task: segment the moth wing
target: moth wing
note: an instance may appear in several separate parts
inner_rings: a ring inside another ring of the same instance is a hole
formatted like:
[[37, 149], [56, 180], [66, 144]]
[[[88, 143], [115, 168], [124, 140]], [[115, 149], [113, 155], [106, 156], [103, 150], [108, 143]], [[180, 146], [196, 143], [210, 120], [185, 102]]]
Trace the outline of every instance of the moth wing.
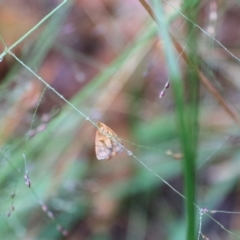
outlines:
[[109, 147], [107, 148], [112, 148], [112, 154], [111, 154], [112, 156], [116, 155], [116, 153], [122, 152], [124, 148], [123, 147], [123, 143], [120, 138], [118, 138], [117, 134], [111, 129], [102, 123], [101, 124], [102, 130], [105, 131], [106, 134], [109, 135], [108, 141], [109, 139], [110, 141], [111, 142], [107, 141], [106, 144]]
[[104, 141], [105, 144], [108, 149], [113, 149], [113, 144], [111, 138], [105, 138]]
[[101, 132], [100, 134], [98, 130], [96, 134], [95, 144], [95, 148], [96, 156], [98, 160], [102, 160], [109, 159], [111, 156], [111, 149], [107, 147], [103, 139], [102, 138]]
[[124, 147], [123, 149], [123, 144], [121, 140], [118, 138], [115, 140], [114, 138], [112, 141], [113, 148], [112, 148], [114, 152], [118, 153], [123, 151]]
[[118, 153], [123, 151], [123, 145], [122, 141], [118, 138], [116, 133], [111, 129], [104, 124], [102, 123], [98, 123], [99, 129], [96, 133], [95, 146], [96, 155], [98, 159], [99, 160], [108, 159], [112, 156], [116, 155]]

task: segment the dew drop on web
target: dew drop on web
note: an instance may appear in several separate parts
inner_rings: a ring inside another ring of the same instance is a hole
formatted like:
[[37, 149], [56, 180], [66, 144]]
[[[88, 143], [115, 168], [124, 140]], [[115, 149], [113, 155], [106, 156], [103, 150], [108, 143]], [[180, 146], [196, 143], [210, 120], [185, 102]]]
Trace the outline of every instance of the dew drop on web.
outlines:
[[127, 151], [127, 153], [130, 157], [132, 154], [132, 152], [131, 151]]

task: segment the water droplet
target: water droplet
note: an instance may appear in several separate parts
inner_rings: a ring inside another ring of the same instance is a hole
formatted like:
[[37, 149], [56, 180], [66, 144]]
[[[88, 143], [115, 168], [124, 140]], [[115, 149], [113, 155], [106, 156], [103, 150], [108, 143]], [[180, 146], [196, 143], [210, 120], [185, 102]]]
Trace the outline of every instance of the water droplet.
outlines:
[[127, 153], [130, 157], [132, 154], [132, 152], [131, 151], [127, 151]]
[[88, 117], [86, 117], [86, 121], [89, 121], [91, 119]]

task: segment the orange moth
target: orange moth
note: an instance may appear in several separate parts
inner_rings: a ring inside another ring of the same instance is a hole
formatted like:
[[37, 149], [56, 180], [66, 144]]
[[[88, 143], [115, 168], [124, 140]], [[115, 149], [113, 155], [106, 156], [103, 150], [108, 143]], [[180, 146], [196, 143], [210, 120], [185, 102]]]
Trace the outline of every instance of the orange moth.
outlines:
[[118, 153], [123, 151], [124, 147], [123, 148], [123, 143], [120, 138], [118, 138], [117, 134], [111, 129], [104, 124], [102, 123], [98, 123], [98, 129], [96, 133], [95, 142], [95, 150], [97, 159], [100, 160], [110, 159], [110, 158]]

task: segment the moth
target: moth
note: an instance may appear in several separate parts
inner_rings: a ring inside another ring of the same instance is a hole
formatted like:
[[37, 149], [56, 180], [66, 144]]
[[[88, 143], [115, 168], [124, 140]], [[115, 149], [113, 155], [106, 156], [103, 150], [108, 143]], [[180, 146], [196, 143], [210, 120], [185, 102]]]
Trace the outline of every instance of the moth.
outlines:
[[96, 133], [95, 142], [95, 150], [97, 159], [100, 160], [110, 159], [110, 158], [118, 153], [122, 152], [124, 148], [123, 147], [123, 143], [120, 138], [118, 138], [117, 134], [111, 129], [104, 124], [99, 122], [98, 125], [99, 128]]

